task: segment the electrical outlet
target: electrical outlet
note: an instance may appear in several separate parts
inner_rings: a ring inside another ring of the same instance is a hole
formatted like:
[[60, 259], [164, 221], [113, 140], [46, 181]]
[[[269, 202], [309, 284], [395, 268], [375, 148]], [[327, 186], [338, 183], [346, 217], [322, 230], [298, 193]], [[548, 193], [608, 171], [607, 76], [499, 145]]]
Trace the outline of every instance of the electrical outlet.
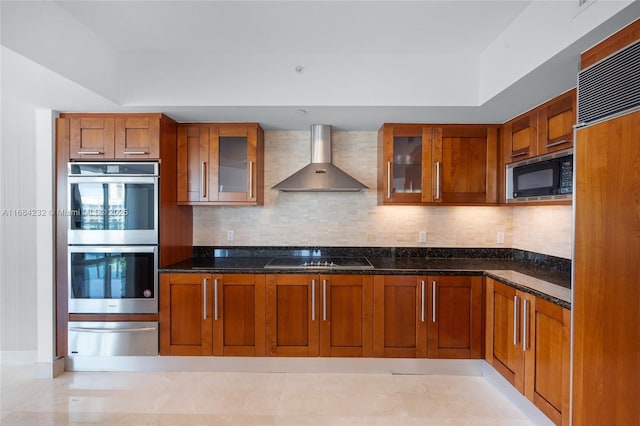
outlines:
[[418, 242], [421, 243], [426, 243], [427, 241], [427, 232], [425, 231], [419, 231], [418, 238]]
[[496, 235], [496, 242], [500, 244], [504, 244], [505, 240], [505, 236], [504, 232], [500, 232], [499, 230]]
[[233, 241], [234, 239], [234, 231], [232, 230], [227, 230], [227, 240], [229, 241]]

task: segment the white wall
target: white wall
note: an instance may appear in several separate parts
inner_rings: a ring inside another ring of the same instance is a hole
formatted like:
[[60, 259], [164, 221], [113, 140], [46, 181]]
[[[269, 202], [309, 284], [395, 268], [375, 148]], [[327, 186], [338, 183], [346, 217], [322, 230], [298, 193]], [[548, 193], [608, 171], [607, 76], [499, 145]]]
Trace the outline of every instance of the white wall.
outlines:
[[[226, 47], [220, 35], [206, 30], [216, 26], [217, 15], [230, 7], [205, 8], [192, 25], [204, 29], [189, 40], [179, 31], [190, 23], [188, 14], [171, 15], [177, 8], [153, 6], [148, 10], [140, 5], [122, 5], [112, 10], [95, 5], [82, 11], [52, 1], [0, 1], [3, 11], [1, 30], [2, 44], [122, 105], [155, 108], [178, 106], [286, 106], [290, 105], [335, 106], [480, 106], [509, 89], [512, 85], [633, 2], [629, 0], [592, 0], [579, 11], [575, 0], [521, 2], [525, 8], [508, 27], [489, 44], [485, 51], [462, 55], [438, 50], [438, 37], [420, 40], [427, 32], [414, 32], [412, 47], [392, 45], [393, 37], [377, 39], [369, 46], [351, 50], [342, 48], [340, 41], [323, 31], [316, 38], [308, 26], [316, 19], [304, 20], [299, 8], [283, 2], [275, 7], [250, 6], [245, 18], [248, 25], [258, 20], [255, 30], [264, 37], [252, 43], [247, 31], [232, 34], [234, 39], [250, 41], [233, 45], [241, 48]], [[136, 16], [154, 11], [163, 17], [169, 14], [177, 25], [160, 28], [158, 45], [141, 49], [137, 40], [118, 42], [118, 27], [108, 28], [105, 35], [99, 19], [89, 19], [87, 24], [80, 22], [69, 10], [83, 17], [119, 15], [121, 25], [134, 26], [144, 33], [138, 38], [147, 40], [150, 32], [159, 30]], [[366, 20], [353, 4], [321, 9], [325, 14], [350, 12], [339, 20], [341, 27], [357, 31]], [[475, 45], [463, 27], [441, 29], [439, 39], [465, 37]], [[259, 29], [284, 22], [301, 31], [285, 35]], [[407, 29], [430, 26], [429, 15], [421, 17], [406, 17]], [[553, 95], [547, 81], [537, 89]], [[456, 24], [461, 26], [474, 16], [462, 16]], [[376, 23], [380, 28], [375, 37], [385, 35], [386, 26]], [[172, 34], [170, 42], [163, 44], [160, 35]], [[304, 66], [304, 73], [294, 72], [297, 65]], [[207, 13], [212, 19], [205, 24], [201, 21]], [[577, 67], [577, 56], [573, 54], [571, 63]], [[272, 12], [266, 16], [257, 15], [266, 11]], [[572, 87], [564, 82], [562, 90]], [[469, 6], [461, 2], [460, 9]], [[388, 19], [400, 19], [397, 14]]]
[[[113, 103], [2, 46], [0, 52], [1, 134], [0, 151], [0, 351], [38, 351], [38, 362], [47, 362], [41, 357], [51, 353], [52, 335], [46, 331], [53, 330], [53, 312], [38, 308], [38, 304], [51, 299], [54, 283], [52, 259], [53, 237], [51, 229], [53, 217], [49, 214], [47, 206], [52, 202], [54, 180], [52, 175], [53, 149], [51, 131], [52, 109], [71, 110], [74, 104], [90, 102], [94, 111], [107, 111], [115, 109]], [[26, 211], [30, 208], [39, 213], [46, 210], [45, 217]], [[38, 123], [43, 124], [38, 130]]]
[[575, 42], [590, 31], [610, 18], [633, 2], [632, 0], [608, 0], [590, 1], [578, 8], [578, 1], [543, 1], [537, 0], [531, 2], [527, 8], [510, 24], [480, 56], [479, 103], [482, 104], [498, 94]]
[[37, 341], [36, 328], [37, 315], [36, 270], [36, 216], [11, 215], [13, 209], [36, 209], [35, 136], [35, 105], [9, 97], [3, 90], [2, 103], [2, 135], [0, 172], [1, 190], [0, 195], [3, 213], [0, 217], [0, 225], [2, 232], [0, 243], [2, 247], [0, 286], [2, 290], [0, 301], [0, 314], [2, 318], [0, 332], [1, 350], [35, 350]]
[[120, 94], [120, 86], [118, 70], [119, 64], [117, 54], [101, 40], [88, 28], [73, 18], [54, 2], [48, 1], [3, 1], [0, 5], [2, 11], [0, 31], [2, 45], [80, 84], [91, 88], [93, 92], [117, 101]]

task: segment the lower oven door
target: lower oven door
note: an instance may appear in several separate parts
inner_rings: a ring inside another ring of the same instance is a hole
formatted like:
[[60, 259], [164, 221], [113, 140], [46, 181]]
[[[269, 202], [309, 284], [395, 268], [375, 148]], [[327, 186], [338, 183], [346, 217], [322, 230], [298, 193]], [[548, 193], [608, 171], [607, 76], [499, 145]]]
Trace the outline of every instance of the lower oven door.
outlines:
[[135, 356], [158, 355], [158, 322], [68, 322], [68, 356]]
[[133, 314], [158, 312], [158, 271], [157, 246], [69, 246], [68, 253], [69, 288], [68, 313], [84, 313], [105, 314], [122, 313]]

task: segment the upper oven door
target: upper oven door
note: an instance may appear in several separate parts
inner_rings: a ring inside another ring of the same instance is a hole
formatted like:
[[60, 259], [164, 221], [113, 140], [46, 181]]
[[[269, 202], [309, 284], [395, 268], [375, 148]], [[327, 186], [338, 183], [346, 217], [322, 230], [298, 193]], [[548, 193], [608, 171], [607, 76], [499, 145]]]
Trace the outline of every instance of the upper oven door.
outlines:
[[68, 246], [69, 313], [158, 313], [158, 271], [157, 246]]
[[158, 176], [122, 175], [117, 174], [111, 175], [70, 174], [68, 181], [69, 191], [68, 244], [158, 244]]

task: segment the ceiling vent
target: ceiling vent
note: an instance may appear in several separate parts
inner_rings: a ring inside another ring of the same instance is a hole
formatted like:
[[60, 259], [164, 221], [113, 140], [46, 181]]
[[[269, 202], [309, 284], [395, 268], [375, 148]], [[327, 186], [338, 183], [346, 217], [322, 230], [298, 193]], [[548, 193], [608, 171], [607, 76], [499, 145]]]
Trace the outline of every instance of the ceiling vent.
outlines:
[[640, 41], [638, 41], [579, 72], [578, 77], [577, 121], [580, 126], [640, 107]]

